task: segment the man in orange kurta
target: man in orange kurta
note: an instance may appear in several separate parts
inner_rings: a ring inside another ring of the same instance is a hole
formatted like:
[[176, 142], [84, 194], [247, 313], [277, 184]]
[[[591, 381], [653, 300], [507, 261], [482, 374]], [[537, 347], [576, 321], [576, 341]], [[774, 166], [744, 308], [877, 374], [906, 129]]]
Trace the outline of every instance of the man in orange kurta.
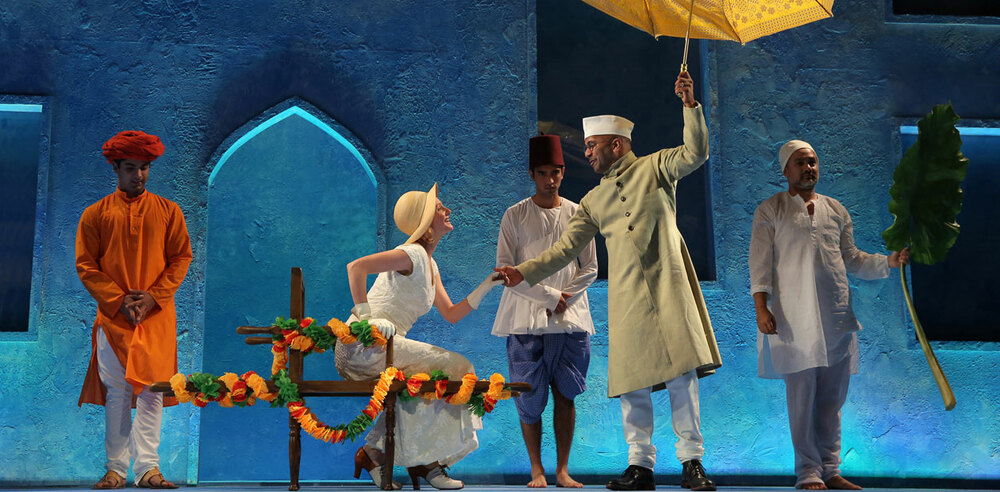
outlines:
[[[183, 214], [178, 204], [145, 190], [150, 163], [163, 153], [164, 148], [158, 137], [135, 131], [120, 133], [104, 144], [103, 152], [118, 178], [118, 190], [85, 209], [80, 220], [76, 241], [76, 266], [81, 281], [97, 302], [98, 308], [92, 331], [92, 355], [79, 402], [105, 405], [107, 472], [94, 488], [120, 488], [124, 486], [129, 463], [134, 458], [135, 484], [154, 488], [177, 488], [159, 473], [158, 451], [162, 407], [176, 404], [176, 400], [148, 391], [151, 382], [168, 380], [177, 371], [175, 293], [185, 276], [193, 256]], [[131, 408], [136, 408], [135, 421], [131, 415]]]

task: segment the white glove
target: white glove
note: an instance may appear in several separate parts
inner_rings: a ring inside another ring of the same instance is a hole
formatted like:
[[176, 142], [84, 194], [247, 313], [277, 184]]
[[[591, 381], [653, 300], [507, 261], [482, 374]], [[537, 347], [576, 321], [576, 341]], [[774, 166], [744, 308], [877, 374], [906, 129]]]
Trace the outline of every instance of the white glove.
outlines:
[[369, 304], [366, 302], [364, 303], [357, 304], [351, 309], [351, 313], [360, 320], [366, 320], [371, 318], [371, 310]]
[[477, 309], [482, 299], [493, 287], [503, 284], [503, 278], [494, 278], [499, 275], [495, 273], [491, 273], [473, 292], [468, 295], [466, 299], [473, 310]]
[[377, 328], [384, 338], [388, 339], [393, 336], [396, 330], [394, 323], [386, 319], [380, 318], [373, 318], [368, 320], [369, 324]]

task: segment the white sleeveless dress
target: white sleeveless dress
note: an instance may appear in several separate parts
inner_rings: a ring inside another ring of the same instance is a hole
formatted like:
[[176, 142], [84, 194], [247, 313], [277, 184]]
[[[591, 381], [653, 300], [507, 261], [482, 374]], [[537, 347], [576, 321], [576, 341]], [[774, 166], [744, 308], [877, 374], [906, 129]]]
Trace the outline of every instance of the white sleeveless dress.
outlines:
[[[463, 356], [429, 344], [407, 338], [406, 334], [418, 318], [431, 310], [435, 296], [435, 289], [432, 281], [438, 267], [421, 245], [408, 244], [396, 247], [407, 253], [413, 264], [413, 271], [407, 276], [394, 272], [381, 272], [367, 295], [372, 317], [388, 319], [395, 324], [394, 351], [394, 365], [408, 376], [420, 372], [429, 373], [434, 370], [441, 370], [453, 381], [459, 380], [468, 372], [474, 372], [472, 364]], [[437, 461], [446, 466], [451, 466], [479, 447], [475, 431], [482, 428], [481, 419], [472, 414], [465, 405], [452, 405], [440, 400], [396, 401], [395, 465], [407, 467], [423, 465]], [[346, 379], [359, 380], [376, 378], [385, 367], [385, 350], [378, 348], [365, 349], [360, 343], [347, 345], [337, 343], [335, 350], [335, 364], [340, 375]], [[367, 445], [384, 450], [385, 425], [381, 417], [373, 426], [366, 439]], [[352, 316], [347, 323], [357, 319]]]

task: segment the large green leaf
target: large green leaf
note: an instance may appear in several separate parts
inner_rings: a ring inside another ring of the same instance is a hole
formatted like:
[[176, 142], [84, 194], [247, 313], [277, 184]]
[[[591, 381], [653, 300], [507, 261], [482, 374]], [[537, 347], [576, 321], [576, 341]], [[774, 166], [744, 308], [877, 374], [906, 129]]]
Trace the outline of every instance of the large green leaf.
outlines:
[[893, 174], [894, 182], [890, 190], [889, 210], [895, 217], [894, 223], [881, 234], [889, 250], [898, 251], [910, 245], [911, 260], [925, 264], [933, 264], [942, 261], [958, 237], [959, 227], [956, 219], [962, 205], [962, 191], [960, 186], [966, 175], [968, 162], [961, 151], [961, 139], [955, 124], [959, 119], [951, 104], [934, 106], [933, 111], [918, 122], [919, 131], [916, 143], [907, 150]]

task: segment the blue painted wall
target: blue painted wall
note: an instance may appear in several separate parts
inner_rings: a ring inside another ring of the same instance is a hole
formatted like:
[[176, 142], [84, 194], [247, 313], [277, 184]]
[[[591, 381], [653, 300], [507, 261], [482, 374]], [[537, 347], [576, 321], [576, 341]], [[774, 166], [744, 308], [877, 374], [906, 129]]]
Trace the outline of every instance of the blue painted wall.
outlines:
[[[178, 295], [180, 367], [187, 372], [200, 370], [213, 342], [203, 321], [207, 306], [222, 300], [205, 296], [210, 172], [219, 156], [248, 122], [295, 96], [356, 136], [385, 180], [380, 195], [390, 206], [401, 193], [438, 181], [456, 227], [436, 254], [447, 290], [458, 300], [474, 287], [493, 263], [495, 234], [503, 210], [533, 189], [524, 175], [525, 141], [536, 130], [533, 1], [345, 2], [248, 2], [235, 9], [209, 2], [85, 5], [67, 8], [57, 2], [21, 0], [0, 5], [0, 93], [47, 96], [51, 120], [45, 229], [35, 252], [44, 265], [37, 303], [37, 329], [29, 340], [0, 340], [0, 450], [0, 483], [92, 482], [102, 471], [103, 411], [75, 404], [89, 354], [89, 328], [95, 306], [75, 275], [72, 244], [80, 211], [113, 189], [115, 179], [99, 153], [101, 143], [120, 129], [137, 128], [162, 136], [168, 151], [154, 166], [148, 188], [179, 203], [187, 217], [196, 259]], [[783, 187], [773, 154], [781, 142], [797, 136], [814, 142], [824, 170], [819, 191], [839, 198], [855, 216], [856, 240], [868, 252], [882, 249], [879, 232], [892, 222], [886, 210], [891, 173], [900, 155], [897, 124], [951, 98], [959, 114], [981, 119], [1000, 118], [995, 86], [1000, 82], [1000, 30], [996, 25], [886, 24], [883, 0], [840, 0], [833, 9], [837, 17], [743, 45], [719, 42], [701, 43], [708, 76], [700, 80], [712, 127], [712, 201], [718, 281], [703, 284], [726, 365], [702, 384], [702, 421], [707, 444], [706, 466], [716, 475], [791, 475], [792, 461], [781, 383], [756, 379], [755, 329], [748, 289], [746, 258], [751, 214], [757, 203]], [[958, 396], [959, 408], [945, 414], [921, 353], [912, 339], [896, 277], [880, 282], [855, 282], [856, 309], [862, 322], [862, 373], [855, 378], [844, 415], [844, 472], [853, 476], [1000, 478], [1000, 417], [998, 409], [1000, 346], [939, 343], [938, 356]], [[591, 292], [597, 330], [588, 392], [577, 400], [579, 424], [572, 458], [577, 474], [611, 475], [626, 463], [617, 401], [605, 399], [607, 309], [603, 287]], [[455, 467], [454, 475], [475, 482], [521, 482], [528, 469], [513, 406], [501, 403], [480, 434], [481, 449]], [[432, 312], [413, 331], [414, 336], [467, 354], [481, 375], [506, 370], [502, 340], [488, 335], [499, 294], [492, 293], [478, 310], [453, 328]], [[161, 466], [171, 480], [197, 482], [204, 435], [213, 432], [190, 405], [165, 410]], [[305, 453], [319, 453], [342, 464], [323, 470], [304, 469], [302, 479], [349, 478], [350, 446], [323, 447], [307, 441]], [[666, 404], [659, 406], [656, 442], [662, 450], [658, 473], [676, 473]], [[279, 445], [269, 462], [246, 465], [272, 468], [275, 479], [285, 479], [285, 448]], [[551, 435], [546, 434], [544, 459], [554, 463]], [[397, 245], [403, 238], [391, 228], [384, 244]], [[253, 429], [248, 432], [283, 435], [284, 429]], [[339, 314], [306, 309], [317, 318]]]

